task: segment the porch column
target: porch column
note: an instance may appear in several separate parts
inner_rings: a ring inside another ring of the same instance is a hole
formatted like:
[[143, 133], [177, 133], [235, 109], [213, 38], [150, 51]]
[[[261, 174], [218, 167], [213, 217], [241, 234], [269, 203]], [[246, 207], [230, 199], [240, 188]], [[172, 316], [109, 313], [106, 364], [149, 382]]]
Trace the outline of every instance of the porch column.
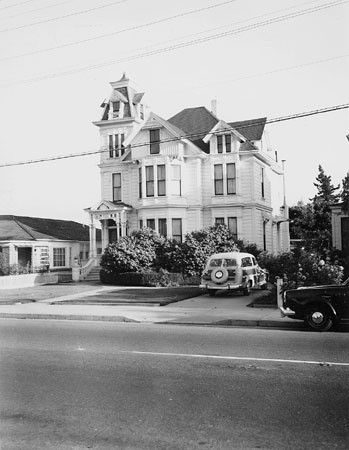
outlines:
[[109, 242], [108, 227], [108, 220], [101, 220], [102, 230], [102, 253], [107, 246]]
[[95, 258], [97, 255], [96, 236], [96, 228], [94, 223], [93, 214], [91, 214], [90, 217], [90, 225], [89, 229], [90, 235], [90, 255], [89, 253], [90, 259]]
[[117, 235], [117, 241], [119, 241], [120, 235], [120, 224], [121, 220], [120, 217], [120, 213], [117, 213], [116, 216], [116, 221], [117, 229], [116, 227]]
[[122, 236], [126, 236], [126, 215], [125, 211], [122, 211], [121, 214], [121, 234]]

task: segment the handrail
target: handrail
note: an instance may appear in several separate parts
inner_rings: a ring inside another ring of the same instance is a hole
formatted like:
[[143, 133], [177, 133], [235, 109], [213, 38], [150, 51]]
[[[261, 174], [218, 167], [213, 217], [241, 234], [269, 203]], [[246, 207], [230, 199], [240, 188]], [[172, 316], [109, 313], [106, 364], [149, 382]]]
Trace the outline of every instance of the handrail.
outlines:
[[86, 278], [93, 268], [97, 266], [99, 257], [92, 257], [94, 258], [90, 258], [88, 262], [83, 266], [80, 269], [80, 279], [82, 279]]

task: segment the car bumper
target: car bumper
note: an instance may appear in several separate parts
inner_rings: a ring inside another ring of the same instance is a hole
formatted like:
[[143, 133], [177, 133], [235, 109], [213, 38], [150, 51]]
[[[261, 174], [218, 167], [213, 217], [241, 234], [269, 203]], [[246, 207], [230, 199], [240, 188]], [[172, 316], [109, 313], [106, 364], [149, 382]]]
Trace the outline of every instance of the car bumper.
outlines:
[[245, 287], [242, 285], [238, 285], [229, 283], [222, 285], [213, 285], [206, 283], [204, 284], [200, 284], [199, 288], [208, 289], [219, 290], [223, 290], [236, 291], [241, 290]]
[[281, 306], [279, 308], [281, 312], [281, 316], [284, 317], [292, 317], [296, 315], [295, 311], [294, 311], [289, 308], [285, 308]]

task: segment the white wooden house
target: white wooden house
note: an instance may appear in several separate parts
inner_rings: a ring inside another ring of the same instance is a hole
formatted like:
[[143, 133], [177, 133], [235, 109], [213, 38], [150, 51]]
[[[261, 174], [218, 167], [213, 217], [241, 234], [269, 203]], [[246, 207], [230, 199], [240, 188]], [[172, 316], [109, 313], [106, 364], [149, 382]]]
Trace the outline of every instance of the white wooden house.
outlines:
[[144, 226], [152, 228], [162, 235], [181, 240], [187, 232], [202, 229], [217, 223], [225, 223], [237, 237], [271, 252], [281, 252], [289, 249], [288, 209], [285, 200], [283, 167], [278, 163], [276, 152], [269, 147], [265, 132], [266, 118], [234, 122], [229, 122], [219, 119], [214, 112], [202, 107], [185, 109], [166, 121], [153, 112], [147, 112], [143, 102], [143, 94], [136, 91], [125, 74], [119, 81], [111, 83], [112, 91], [110, 97], [102, 103], [103, 111], [101, 120], [93, 123], [100, 129], [101, 149], [100, 171], [101, 177], [101, 199], [99, 203], [85, 210], [90, 214], [91, 257], [96, 257], [95, 231], [100, 225], [102, 229], [102, 247]]

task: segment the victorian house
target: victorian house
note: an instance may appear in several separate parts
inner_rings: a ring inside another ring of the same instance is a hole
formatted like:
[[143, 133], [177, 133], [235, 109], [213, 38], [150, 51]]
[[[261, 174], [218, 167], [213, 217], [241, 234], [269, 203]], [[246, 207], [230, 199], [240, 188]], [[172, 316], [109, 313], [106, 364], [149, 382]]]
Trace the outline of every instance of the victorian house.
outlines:
[[238, 238], [256, 244], [262, 249], [272, 252], [281, 252], [289, 249], [289, 233], [287, 207], [285, 200], [283, 167], [277, 162], [277, 153], [270, 148], [265, 132], [266, 118], [234, 122], [225, 121], [217, 117], [214, 101], [210, 110], [203, 106], [185, 109], [166, 120], [145, 107], [143, 94], [134, 89], [130, 80], [124, 75], [120, 80], [111, 83], [111, 94], [102, 104], [103, 111], [100, 120], [93, 123], [99, 128], [101, 144], [100, 172], [101, 176], [101, 201], [87, 210], [90, 217], [90, 235], [91, 257], [96, 258], [96, 227], [102, 229], [102, 247], [115, 240], [145, 226], [152, 228], [158, 233], [181, 241], [186, 233], [224, 222]]

